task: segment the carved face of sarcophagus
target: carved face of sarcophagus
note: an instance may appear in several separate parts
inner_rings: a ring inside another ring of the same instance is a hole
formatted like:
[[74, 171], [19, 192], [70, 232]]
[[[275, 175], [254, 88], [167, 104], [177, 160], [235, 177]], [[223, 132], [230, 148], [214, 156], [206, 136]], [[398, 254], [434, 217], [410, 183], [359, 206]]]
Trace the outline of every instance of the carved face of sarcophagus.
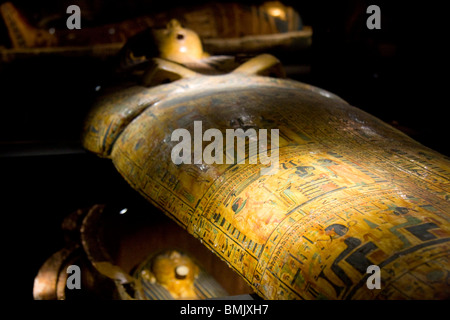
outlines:
[[444, 299], [450, 296], [448, 280], [450, 237], [449, 211], [450, 159], [425, 147], [374, 117], [350, 105], [335, 95], [324, 90], [291, 80], [270, 77], [272, 71], [278, 71], [277, 59], [264, 55], [248, 61], [234, 71], [225, 75], [205, 76], [160, 59], [152, 75], [157, 82], [164, 78], [176, 80], [165, 84], [152, 83], [152, 87], [136, 86], [101, 97], [86, 120], [83, 141], [87, 149], [103, 157], [111, 158], [116, 168], [131, 186], [214, 252], [250, 284], [260, 296], [271, 299]]

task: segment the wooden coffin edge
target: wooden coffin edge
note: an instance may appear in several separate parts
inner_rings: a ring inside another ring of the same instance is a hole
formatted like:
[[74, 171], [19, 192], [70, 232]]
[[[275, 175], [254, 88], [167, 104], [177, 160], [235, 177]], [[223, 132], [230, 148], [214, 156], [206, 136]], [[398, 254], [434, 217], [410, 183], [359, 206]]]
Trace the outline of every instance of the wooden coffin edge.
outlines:
[[[276, 34], [259, 35], [236, 38], [217, 38], [203, 39], [204, 50], [213, 55], [219, 54], [256, 53], [275, 49], [294, 50], [304, 50], [310, 47], [312, 43], [312, 36], [313, 32], [311, 26], [304, 26], [302, 30]], [[6, 63], [18, 59], [54, 55], [69, 57], [90, 56], [97, 58], [106, 58], [117, 54], [126, 42], [116, 42], [118, 43], [101, 44], [90, 46], [77, 46], [55, 47], [33, 48], [10, 48], [0, 47], [0, 62]]]

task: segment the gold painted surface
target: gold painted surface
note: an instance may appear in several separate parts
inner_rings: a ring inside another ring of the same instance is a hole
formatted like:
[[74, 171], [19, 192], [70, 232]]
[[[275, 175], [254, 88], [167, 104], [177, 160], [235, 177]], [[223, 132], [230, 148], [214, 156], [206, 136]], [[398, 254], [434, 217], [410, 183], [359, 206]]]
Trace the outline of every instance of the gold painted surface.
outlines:
[[203, 50], [201, 41], [198, 35], [193, 31], [189, 29], [183, 28], [177, 20], [174, 19], [170, 21], [165, 29], [158, 29], [154, 31], [155, 39], [160, 53], [160, 57], [169, 60], [180, 63], [187, 63], [199, 60], [208, 56]]
[[[450, 238], [449, 212], [450, 162], [448, 158], [419, 144], [393, 128], [326, 91], [294, 81], [237, 73], [218, 76], [196, 76], [151, 88], [135, 87], [103, 97], [93, 109], [86, 122], [83, 140], [87, 149], [104, 157], [109, 157], [130, 185], [213, 251], [248, 282], [259, 295], [268, 299], [448, 299], [450, 295], [448, 279]], [[261, 164], [174, 164], [170, 158], [171, 150], [178, 142], [171, 142], [171, 133], [178, 128], [188, 129], [193, 134], [193, 121], [202, 121], [202, 129], [217, 128], [225, 134], [225, 129], [279, 129], [279, 169], [275, 175], [261, 175]], [[369, 264], [381, 267], [381, 289], [367, 289], [366, 282], [370, 275], [366, 271]]]
[[141, 300], [164, 300], [179, 299], [186, 300], [207, 299], [220, 297], [224, 297], [229, 295], [190, 255], [177, 249], [166, 249], [150, 256], [137, 267], [133, 275], [135, 279], [135, 286], [136, 290], [135, 297]]
[[151, 269], [144, 269], [143, 277], [152, 283], [157, 282], [161, 284], [165, 288], [176, 298], [183, 299], [193, 299], [197, 298], [194, 288], [194, 281], [199, 272], [198, 267], [188, 256], [174, 250], [173, 251], [162, 253], [155, 257], [151, 266]]

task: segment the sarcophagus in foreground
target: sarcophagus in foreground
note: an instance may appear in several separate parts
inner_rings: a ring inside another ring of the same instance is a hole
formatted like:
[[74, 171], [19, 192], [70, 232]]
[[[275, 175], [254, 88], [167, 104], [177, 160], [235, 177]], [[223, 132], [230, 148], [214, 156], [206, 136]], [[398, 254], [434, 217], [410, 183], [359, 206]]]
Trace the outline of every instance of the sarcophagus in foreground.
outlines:
[[[264, 298], [273, 299], [444, 299], [450, 298], [449, 279], [450, 224], [449, 219], [450, 160], [442, 155], [425, 147], [388, 125], [324, 90], [294, 81], [270, 77], [270, 69], [277, 65], [271, 57], [263, 56], [249, 61], [227, 75], [203, 76], [166, 61], [158, 60], [159, 66], [152, 75], [156, 82], [152, 87], [136, 86], [107, 95], [100, 99], [87, 118], [82, 141], [87, 149], [103, 157], [111, 158], [116, 168], [130, 185], [224, 260]], [[245, 138], [245, 156], [239, 160], [237, 140], [227, 141], [227, 130], [258, 133]], [[174, 137], [175, 131], [191, 138], [182, 149], [180, 134]], [[220, 140], [217, 132], [222, 133], [222, 149], [212, 142]], [[165, 76], [176, 81], [158, 85]], [[380, 290], [376, 282], [377, 267], [380, 271]], [[266, 141], [261, 143], [261, 132], [267, 132]], [[275, 155], [270, 163], [261, 161]], [[261, 155], [266, 148], [273, 153]]]

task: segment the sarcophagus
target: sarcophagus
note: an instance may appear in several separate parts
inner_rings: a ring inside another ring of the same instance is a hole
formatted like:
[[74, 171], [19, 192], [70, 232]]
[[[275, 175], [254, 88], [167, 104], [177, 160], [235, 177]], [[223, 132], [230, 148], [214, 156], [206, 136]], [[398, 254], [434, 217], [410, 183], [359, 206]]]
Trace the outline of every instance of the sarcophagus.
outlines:
[[[399, 131], [326, 91], [303, 83], [270, 76], [278, 70], [277, 60], [269, 56], [260, 56], [243, 64], [233, 72], [224, 75], [204, 76], [167, 61], [156, 60], [157, 67], [152, 74], [152, 87], [136, 86], [108, 94], [99, 100], [87, 118], [83, 138], [84, 147], [100, 156], [110, 158], [119, 172], [131, 186], [214, 252], [251, 285], [260, 296], [269, 299], [449, 299], [450, 212], [449, 195], [450, 162], [448, 158], [418, 143]], [[165, 84], [164, 79], [174, 80]]]

